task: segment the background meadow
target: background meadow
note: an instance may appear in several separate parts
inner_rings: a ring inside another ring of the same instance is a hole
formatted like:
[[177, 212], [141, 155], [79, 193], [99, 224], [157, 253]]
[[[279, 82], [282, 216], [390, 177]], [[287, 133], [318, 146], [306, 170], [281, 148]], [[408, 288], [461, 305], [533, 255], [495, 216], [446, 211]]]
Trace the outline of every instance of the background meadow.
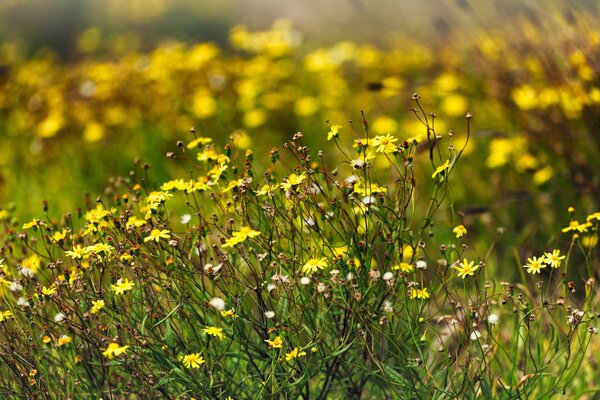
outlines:
[[356, 1], [271, 5], [262, 1], [226, 2], [119, 1], [7, 1], [0, 6], [0, 218], [2, 222], [1, 391], [6, 396], [137, 398], [399, 398], [547, 398], [562, 394], [575, 398], [596, 397], [598, 233], [600, 193], [600, 31], [594, 23], [600, 13], [594, 1], [479, 4], [468, 1], [424, 2], [418, 6]]

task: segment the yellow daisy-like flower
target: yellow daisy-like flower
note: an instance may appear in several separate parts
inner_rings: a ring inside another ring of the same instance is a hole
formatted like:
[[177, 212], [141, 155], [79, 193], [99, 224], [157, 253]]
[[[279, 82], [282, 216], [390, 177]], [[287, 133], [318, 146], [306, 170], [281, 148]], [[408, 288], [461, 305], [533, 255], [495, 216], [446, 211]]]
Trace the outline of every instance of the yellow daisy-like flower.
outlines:
[[329, 141], [339, 136], [339, 131], [342, 127], [339, 125], [334, 125], [330, 127], [330, 131], [328, 133], [327, 140]]
[[109, 344], [109, 345], [102, 354], [109, 359], [120, 356], [121, 354], [125, 354], [127, 350], [130, 346], [129, 345], [121, 346], [117, 343], [113, 342]]
[[439, 174], [440, 174], [449, 168], [449, 160], [446, 160], [446, 162], [437, 168], [436, 169], [432, 175], [432, 178], [434, 178]]
[[256, 231], [248, 227], [243, 227], [238, 231], [232, 233], [232, 237], [227, 240], [223, 245], [222, 248], [232, 247], [238, 244], [243, 242], [249, 238], [252, 238], [260, 235], [261, 233], [260, 231]]
[[428, 288], [419, 289], [412, 287], [411, 286], [409, 293], [409, 298], [414, 299], [428, 299], [430, 296], [430, 292], [429, 294]]
[[587, 232], [588, 224], [588, 223], [584, 224], [580, 224], [577, 220], [574, 220], [570, 221], [570, 225], [567, 227], [562, 229], [562, 232], [565, 233], [571, 231], [584, 233], [582, 232]]
[[265, 341], [269, 346], [271, 348], [282, 348], [283, 341], [281, 338], [281, 336], [277, 336], [271, 340], [269, 339], [265, 340]]
[[169, 230], [165, 230], [153, 229], [149, 235], [150, 236], [148, 236], [144, 238], [144, 242], [146, 242], [153, 241], [158, 242], [162, 239], [164, 239], [168, 240], [171, 238]]
[[221, 316], [225, 318], [229, 317], [234, 318], [236, 317], [235, 309], [231, 308], [233, 309], [227, 310], [223, 310], [220, 312]]
[[385, 136], [376, 136], [372, 141], [372, 146], [377, 147], [376, 152], [389, 153], [397, 151], [397, 145], [393, 144], [399, 140], [390, 134], [386, 134]]
[[24, 224], [22, 228], [23, 229], [28, 229], [30, 228], [39, 226], [40, 222], [41, 221], [35, 218], [33, 220], [29, 222]]
[[61, 335], [58, 340], [58, 342], [57, 342], [59, 347], [67, 344], [72, 342], [72, 338], [70, 336], [66, 335]]
[[565, 257], [560, 255], [560, 250], [554, 248], [553, 252], [546, 252], [543, 257], [544, 261], [548, 264], [553, 268], [559, 268], [562, 260], [566, 258]]
[[80, 259], [87, 258], [89, 255], [87, 251], [86, 252], [87, 248], [84, 248], [79, 244], [75, 246], [74, 247], [72, 251], [66, 251], [65, 254], [73, 259]]
[[221, 340], [223, 340], [225, 336], [222, 331], [222, 328], [214, 327], [207, 327], [203, 329], [203, 331], [205, 334], [217, 337]]
[[115, 294], [119, 295], [124, 293], [129, 290], [133, 289], [135, 285], [134, 282], [130, 282], [128, 278], [121, 278], [117, 280], [116, 284], [112, 285], [111, 286], [112, 290], [114, 290]]
[[405, 273], [408, 273], [413, 271], [414, 270], [414, 266], [411, 264], [405, 262], [401, 262], [401, 263], [392, 267], [392, 269], [396, 270], [400, 270]]
[[280, 187], [285, 190], [289, 190], [303, 182], [306, 178], [305, 172], [303, 172], [299, 175], [295, 174], [290, 174], [284, 181], [280, 183]]
[[104, 309], [105, 304], [104, 300], [101, 299], [99, 300], [92, 301], [92, 306], [90, 310], [91, 315], [92, 314], [95, 314], [99, 312], [103, 307]]
[[467, 230], [463, 224], [457, 226], [453, 229], [453, 233], [457, 234], [456, 235], [456, 238], [459, 238], [466, 234], [467, 234]]
[[41, 290], [42, 290], [42, 294], [46, 296], [50, 296], [55, 293], [56, 293], [57, 289], [56, 285], [54, 284], [49, 287], [44, 286]]
[[303, 265], [302, 269], [303, 273], [308, 274], [321, 270], [327, 267], [328, 266], [327, 259], [323, 257], [319, 259], [315, 258], [310, 259]]
[[528, 259], [528, 264], [524, 265], [525, 269], [526, 268], [528, 273], [533, 274], [540, 273], [541, 269], [545, 267], [544, 261], [544, 257], [534, 257]]
[[286, 353], [285, 358], [286, 361], [290, 361], [297, 358], [301, 356], [305, 356], [308, 354], [304, 351], [301, 351], [301, 349], [297, 347], [290, 352]]
[[58, 231], [54, 232], [52, 236], [55, 241], [58, 242], [59, 242], [65, 239], [67, 235], [67, 230], [65, 229], [61, 230], [63, 231]]
[[6, 310], [4, 311], [0, 311], [0, 322], [3, 322], [7, 320], [13, 316], [12, 312], [10, 310]]
[[475, 265], [474, 261], [468, 262], [467, 259], [463, 259], [463, 262], [453, 267], [457, 270], [458, 274], [458, 278], [459, 277], [463, 279], [468, 275], [473, 276], [475, 271], [479, 268], [479, 264]]
[[185, 355], [181, 358], [182, 362], [186, 368], [200, 368], [201, 365], [205, 363], [205, 361], [202, 356], [198, 353], [193, 353]]

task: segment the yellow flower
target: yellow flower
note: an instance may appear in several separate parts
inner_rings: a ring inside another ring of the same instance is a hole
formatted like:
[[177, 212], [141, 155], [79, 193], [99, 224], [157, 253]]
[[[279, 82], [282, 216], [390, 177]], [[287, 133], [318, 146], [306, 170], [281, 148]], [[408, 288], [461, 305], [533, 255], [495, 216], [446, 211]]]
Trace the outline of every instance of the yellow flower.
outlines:
[[409, 298], [414, 299], [427, 299], [430, 297], [430, 293], [428, 292], [428, 288], [418, 289], [411, 287], [409, 293]]
[[198, 353], [192, 353], [186, 355], [182, 358], [182, 362], [186, 368], [200, 368], [200, 367], [205, 361], [202, 356]]
[[449, 160], [446, 160], [446, 162], [437, 168], [432, 175], [432, 178], [434, 178], [439, 174], [440, 174], [444, 171], [449, 168]]
[[457, 226], [453, 229], [453, 233], [457, 234], [456, 235], [456, 238], [459, 238], [464, 235], [467, 234], [467, 230], [463, 224]]
[[69, 336], [64, 334], [60, 336], [58, 340], [58, 345], [59, 347], [67, 344], [72, 342], [72, 338]]
[[88, 256], [87, 248], [84, 248], [79, 244], [74, 247], [72, 251], [66, 251], [65, 254], [70, 257], [74, 259], [80, 259], [87, 258]]
[[264, 341], [269, 345], [270, 348], [282, 348], [283, 341], [281, 338], [281, 336], [278, 336], [271, 340], [269, 339]]
[[552, 268], [559, 268], [562, 260], [565, 259], [565, 256], [560, 256], [560, 250], [554, 248], [553, 252], [546, 252], [543, 257], [544, 261], [545, 262], [549, 264]]
[[169, 230], [165, 230], [153, 229], [150, 234], [150, 235], [144, 238], [144, 242], [146, 242], [153, 241], [158, 242], [162, 239], [167, 239], [167, 240], [171, 238]]
[[214, 327], [207, 327], [203, 329], [203, 331], [205, 334], [217, 337], [221, 340], [223, 340], [224, 336], [223, 331], [222, 333], [222, 328]]
[[306, 262], [302, 268], [302, 271], [306, 274], [307, 274], [318, 271], [318, 270], [326, 268], [328, 266], [326, 257], [323, 257], [319, 259], [315, 258], [310, 259]]
[[113, 342], [109, 344], [109, 345], [102, 354], [109, 359], [120, 356], [122, 354], [126, 354], [126, 352], [129, 347], [129, 345], [121, 346], [117, 343]]
[[249, 238], [255, 237], [260, 235], [261, 233], [260, 231], [256, 231], [248, 227], [243, 227], [238, 231], [232, 233], [232, 237], [225, 242], [222, 247], [224, 248], [231, 247], [243, 242]]
[[291, 361], [289, 360], [295, 359], [301, 356], [306, 356], [307, 353], [305, 351], [301, 351], [301, 349], [297, 347], [290, 351], [292, 352], [286, 353], [285, 358], [286, 361]]
[[565, 233], [570, 231], [577, 232], [587, 232], [588, 225], [589, 223], [584, 224], [580, 224], [577, 220], [574, 220], [570, 221], [570, 225], [567, 227], [562, 229], [562, 232]]
[[103, 299], [99, 300], [92, 301], [92, 308], [90, 309], [90, 313], [93, 314], [95, 314], [99, 312], [105, 305], [105, 303]]
[[227, 310], [223, 310], [220, 312], [222, 317], [226, 317], [224, 318], [230, 317], [235, 318], [236, 316], [235, 309], [231, 308], [233, 309]]
[[42, 339], [44, 344], [46, 344], [50, 343], [52, 339], [48, 336], [47, 335], [42, 338], [44, 339]]
[[330, 127], [330, 131], [328, 133], [327, 140], [329, 141], [339, 136], [338, 133], [339, 131], [342, 127], [339, 125], [334, 125]]
[[33, 220], [29, 222], [24, 224], [22, 229], [28, 229], [34, 227], [36, 227], [40, 225], [40, 220], [39, 220], [35, 218]]
[[524, 265], [524, 266], [527, 270], [527, 272], [531, 274], [540, 273], [540, 270], [546, 266], [542, 263], [544, 262], [544, 257], [536, 258], [538, 257], [528, 258], [528, 264]]
[[287, 190], [291, 190], [293, 187], [297, 186], [305, 180], [306, 178], [305, 172], [303, 172], [299, 175], [295, 174], [290, 174], [280, 185], [281, 188], [287, 191]]
[[55, 241], [58, 242], [59, 242], [65, 239], [67, 235], [67, 230], [65, 229], [61, 230], [63, 231], [58, 231], [54, 232], [52, 236]]
[[189, 149], [192, 149], [198, 147], [198, 145], [204, 145], [212, 142], [212, 138], [206, 137], [198, 137], [187, 145], [188, 150]]
[[397, 146], [393, 143], [399, 140], [390, 134], [386, 134], [385, 136], [376, 136], [372, 142], [372, 146], [377, 147], [376, 152], [388, 153], [397, 151]]
[[57, 289], [55, 284], [54, 284], [49, 287], [42, 287], [42, 294], [46, 296], [49, 296], [55, 293], [56, 293]]
[[473, 276], [475, 271], [479, 268], [479, 264], [475, 265], [474, 266], [474, 261], [468, 262], [466, 258], [464, 258], [462, 264], [461, 262], [458, 266], [454, 266], [454, 267], [458, 272], [458, 277], [459, 277], [463, 279], [468, 275]]
[[411, 264], [405, 262], [401, 262], [401, 263], [392, 267], [392, 269], [396, 270], [400, 270], [405, 273], [408, 273], [413, 271], [414, 270], [414, 266]]
[[130, 282], [128, 278], [121, 278], [117, 280], [116, 284], [110, 286], [115, 292], [115, 294], [119, 295], [124, 293], [125, 291], [132, 290], [135, 286], [134, 282]]
[[7, 311], [0, 311], [0, 322], [3, 322], [7, 320], [13, 316], [12, 312], [9, 310], [5, 310]]

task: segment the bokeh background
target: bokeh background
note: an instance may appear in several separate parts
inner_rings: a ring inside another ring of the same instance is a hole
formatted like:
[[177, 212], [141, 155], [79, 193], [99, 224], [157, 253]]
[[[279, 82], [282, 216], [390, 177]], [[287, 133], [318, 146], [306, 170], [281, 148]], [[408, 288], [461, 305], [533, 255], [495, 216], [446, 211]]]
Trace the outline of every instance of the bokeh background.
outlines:
[[[190, 141], [190, 127], [224, 145], [232, 137], [240, 147], [253, 148], [258, 160], [268, 161], [270, 147], [280, 145], [295, 132], [302, 130], [311, 146], [324, 146], [329, 123], [343, 125], [342, 138], [349, 141], [362, 135], [360, 124], [360, 110], [365, 110], [373, 134], [391, 133], [402, 139], [424, 136], [426, 131], [410, 111], [413, 93], [418, 92], [427, 111], [436, 114], [436, 130], [459, 148], [465, 142], [466, 112], [474, 114], [472, 137], [463, 164], [458, 168], [452, 198], [463, 219], [495, 242], [498, 230], [511, 232], [495, 244], [510, 254], [515, 243], [531, 242], [531, 252], [562, 240], [556, 226], [568, 226], [567, 207], [573, 206], [583, 214], [598, 209], [600, 141], [600, 31], [596, 22], [600, 14], [597, 1], [505, 1], [435, 0], [415, 2], [372, 0], [293, 1], [73, 0], [3, 0], [0, 9], [0, 204], [19, 220], [41, 213], [43, 199], [49, 202], [49, 215], [55, 218], [85, 205], [84, 194], [111, 196], [110, 177], [123, 176], [149, 162], [149, 179], [157, 183], [186, 173], [190, 165], [180, 159], [166, 160], [165, 153], [175, 151], [177, 140]], [[591, 234], [583, 238], [586, 245], [594, 246], [598, 237]]]

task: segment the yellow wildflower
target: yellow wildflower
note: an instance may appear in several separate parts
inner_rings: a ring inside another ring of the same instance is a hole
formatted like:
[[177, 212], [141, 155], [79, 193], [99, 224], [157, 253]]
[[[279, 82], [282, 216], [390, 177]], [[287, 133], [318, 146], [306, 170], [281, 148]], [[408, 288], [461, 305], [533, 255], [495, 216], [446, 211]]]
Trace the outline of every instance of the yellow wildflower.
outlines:
[[144, 238], [144, 242], [146, 242], [153, 241], [158, 242], [162, 239], [167, 239], [167, 240], [171, 238], [169, 230], [165, 230], [153, 229], [150, 234], [150, 235]]
[[202, 356], [198, 353], [192, 353], [186, 355], [182, 358], [182, 362], [186, 368], [200, 368], [200, 367], [205, 361]]
[[449, 160], [446, 160], [446, 162], [437, 168], [432, 175], [432, 178], [434, 178], [439, 174], [440, 174], [444, 171], [449, 168]]
[[553, 252], [547, 252], [545, 253], [543, 258], [545, 263], [549, 264], [552, 268], [559, 268], [562, 260], [566, 258], [565, 257], [560, 255], [560, 250], [554, 248]]
[[305, 274], [307, 274], [318, 271], [318, 270], [326, 268], [328, 266], [327, 259], [323, 257], [319, 259], [318, 258], [314, 258], [310, 259], [303, 265], [302, 270]]
[[271, 340], [269, 339], [265, 340], [265, 341], [269, 346], [271, 348], [282, 348], [283, 341], [281, 338], [281, 336], [277, 336]]
[[464, 235], [467, 234], [467, 230], [463, 224], [457, 226], [453, 229], [453, 233], [457, 234], [456, 235], [456, 238], [459, 238]]
[[120, 356], [121, 354], [125, 354], [127, 350], [130, 346], [129, 345], [121, 346], [117, 343], [113, 342], [109, 344], [109, 345], [104, 351], [102, 354], [109, 359]]
[[224, 248], [231, 247], [243, 242], [249, 238], [252, 238], [260, 235], [261, 233], [260, 231], [256, 231], [248, 227], [242, 227], [239, 231], [232, 233], [232, 237], [225, 242], [222, 247]]
[[338, 132], [342, 127], [339, 125], [335, 125], [331, 126], [329, 131], [328, 133], [327, 140], [329, 141], [339, 136]]
[[389, 134], [384, 135], [386, 136], [376, 136], [372, 141], [372, 146], [377, 147], [376, 152], [388, 153], [397, 151], [397, 145], [393, 144], [399, 139]]
[[285, 359], [286, 361], [290, 361], [293, 359], [295, 359], [301, 356], [306, 356], [306, 352], [301, 350], [300, 348], [296, 347], [291, 352], [287, 353], [286, 352]]
[[59, 347], [67, 344], [72, 342], [72, 338], [69, 336], [64, 334], [60, 336], [58, 340], [58, 345]]
[[479, 268], [479, 264], [475, 265], [474, 266], [474, 261], [468, 262], [467, 259], [463, 259], [463, 262], [454, 267], [458, 272], [458, 277], [459, 277], [463, 279], [468, 275], [473, 276], [475, 271]]
[[290, 174], [280, 185], [281, 188], [287, 191], [287, 190], [291, 190], [293, 187], [297, 186], [305, 180], [306, 178], [305, 172], [303, 172], [299, 175], [295, 174]]
[[130, 282], [128, 278], [121, 278], [117, 280], [116, 284], [112, 285], [111, 284], [111, 288], [115, 291], [116, 296], [122, 294], [126, 291], [131, 290], [133, 289], [135, 285], [134, 282]]
[[95, 314], [99, 312], [105, 305], [105, 304], [104, 300], [101, 299], [99, 300], [92, 301], [92, 306], [90, 310], [91, 315], [92, 314]]
[[545, 257], [536, 258], [538, 257], [528, 258], [528, 264], [527, 264], [523, 266], [527, 269], [527, 272], [531, 274], [540, 273], [541, 269], [545, 267], [543, 263], [545, 259], [543, 258]]
[[409, 291], [409, 298], [414, 299], [428, 299], [430, 296], [430, 292], [429, 294], [428, 288], [419, 289], [412, 287], [411, 287]]
[[214, 327], [207, 327], [203, 329], [203, 331], [205, 334], [217, 337], [221, 340], [223, 340], [224, 336], [223, 331], [222, 333], [222, 328]]
[[13, 316], [12, 312], [10, 310], [6, 310], [4, 311], [0, 311], [0, 322], [3, 322], [7, 320]]

